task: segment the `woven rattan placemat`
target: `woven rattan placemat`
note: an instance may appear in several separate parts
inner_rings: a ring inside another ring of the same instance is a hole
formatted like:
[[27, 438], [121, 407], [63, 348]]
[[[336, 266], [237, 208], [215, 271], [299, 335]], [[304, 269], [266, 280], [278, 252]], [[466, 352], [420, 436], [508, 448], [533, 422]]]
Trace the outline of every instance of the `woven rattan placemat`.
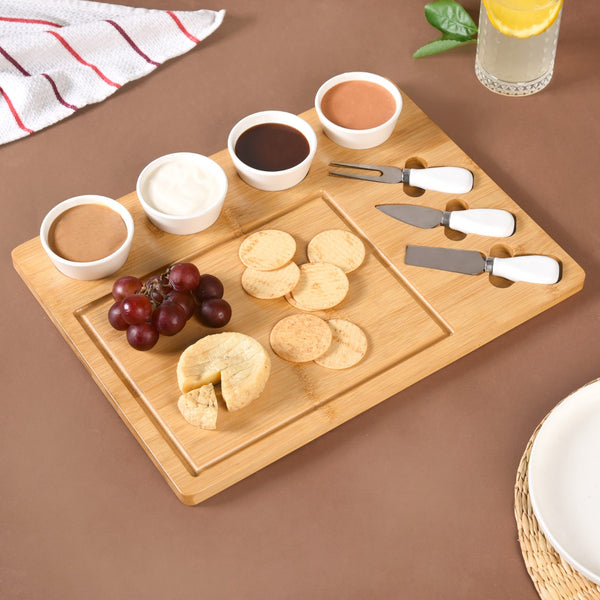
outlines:
[[536, 429], [528, 443], [524, 454], [519, 464], [515, 486], [515, 515], [521, 549], [527, 570], [542, 600], [600, 600], [600, 587], [580, 574], [564, 561], [550, 544], [540, 529], [531, 504], [528, 485], [528, 474], [529, 460], [533, 443], [543, 422]]

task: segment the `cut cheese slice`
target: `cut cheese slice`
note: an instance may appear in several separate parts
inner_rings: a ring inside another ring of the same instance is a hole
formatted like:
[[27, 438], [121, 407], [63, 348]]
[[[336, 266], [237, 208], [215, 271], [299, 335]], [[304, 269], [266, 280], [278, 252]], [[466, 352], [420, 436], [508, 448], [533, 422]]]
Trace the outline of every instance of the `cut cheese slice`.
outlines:
[[205, 429], [215, 430], [216, 426], [218, 411], [218, 404], [213, 385], [209, 384], [190, 391], [180, 396], [178, 403], [178, 407], [185, 420], [192, 425]]
[[182, 393], [186, 393], [210, 383], [221, 383], [221, 393], [229, 411], [234, 411], [242, 408], [258, 397], [262, 392], [270, 375], [271, 361], [266, 351], [260, 343], [252, 337], [236, 332], [224, 332], [205, 336], [185, 350], [180, 357], [177, 368], [177, 380]]

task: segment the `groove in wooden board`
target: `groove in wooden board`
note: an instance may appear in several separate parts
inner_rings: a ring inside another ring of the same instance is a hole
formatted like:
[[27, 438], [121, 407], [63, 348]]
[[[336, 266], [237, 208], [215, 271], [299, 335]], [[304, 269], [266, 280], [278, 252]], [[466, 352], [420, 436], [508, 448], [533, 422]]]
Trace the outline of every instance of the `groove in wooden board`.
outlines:
[[[124, 333], [112, 330], [105, 315], [113, 301], [110, 295], [77, 309], [76, 314], [89, 336], [111, 365], [191, 473], [197, 474], [277, 429], [301, 418], [308, 412], [350, 390], [359, 382], [373, 377], [449, 334], [441, 317], [424, 308], [405, 287], [404, 281], [385, 263], [368, 251], [366, 260], [356, 272], [349, 274], [350, 291], [342, 303], [330, 310], [317, 313], [326, 318], [344, 318], [359, 324], [369, 335], [369, 350], [362, 362], [344, 373], [328, 370], [313, 363], [292, 366], [271, 352], [268, 339], [271, 328], [284, 316], [298, 312], [283, 299], [270, 301], [254, 299], [241, 290], [239, 282], [244, 267], [236, 255], [242, 238], [236, 238], [186, 259], [193, 261], [202, 272], [213, 272], [223, 279], [225, 296], [235, 308], [235, 315], [225, 331], [243, 330], [260, 341], [269, 351], [273, 366], [270, 380], [261, 397], [242, 411], [228, 413], [221, 403], [217, 431], [200, 430], [186, 423], [177, 410], [176, 401], [179, 394], [174, 366], [181, 352], [202, 335], [212, 332], [191, 321], [180, 334], [171, 338], [162, 338], [151, 353], [138, 353], [123, 342]], [[342, 219], [325, 197], [317, 197], [264, 224], [264, 228], [284, 230], [292, 234], [297, 242], [296, 262], [305, 262], [308, 240], [324, 229], [352, 228], [352, 224]], [[382, 333], [390, 328], [398, 330], [398, 338], [385, 337]], [[368, 314], [361, 309], [366, 302], [372, 307]]]

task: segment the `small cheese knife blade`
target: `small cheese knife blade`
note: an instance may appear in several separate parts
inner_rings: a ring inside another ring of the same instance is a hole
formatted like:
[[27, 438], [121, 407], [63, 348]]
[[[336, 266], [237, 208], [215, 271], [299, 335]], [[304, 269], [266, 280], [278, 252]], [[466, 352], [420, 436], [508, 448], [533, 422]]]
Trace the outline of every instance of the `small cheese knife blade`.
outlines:
[[561, 277], [560, 263], [551, 257], [538, 255], [528, 255], [504, 258], [485, 257], [478, 251], [465, 250], [408, 245], [406, 249], [405, 264], [473, 275], [485, 272], [517, 282], [518, 281], [541, 284], [553, 284], [558, 282]]
[[451, 211], [443, 211], [428, 207], [408, 204], [388, 204], [375, 206], [382, 212], [405, 223], [422, 228], [431, 228], [441, 225], [465, 233], [470, 233], [495, 237], [507, 237], [513, 234], [515, 230], [515, 218], [510, 212], [499, 209], [470, 209]]

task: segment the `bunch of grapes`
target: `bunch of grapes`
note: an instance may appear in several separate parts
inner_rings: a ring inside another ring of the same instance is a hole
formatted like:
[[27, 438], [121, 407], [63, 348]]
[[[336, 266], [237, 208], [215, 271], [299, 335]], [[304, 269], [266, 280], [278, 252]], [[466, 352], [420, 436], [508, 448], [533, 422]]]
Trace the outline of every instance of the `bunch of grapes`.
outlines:
[[132, 347], [138, 350], [150, 350], [157, 342], [160, 335], [172, 336], [182, 330], [188, 320], [195, 314], [201, 323], [207, 327], [216, 328], [225, 326], [231, 318], [231, 307], [223, 298], [224, 289], [220, 280], [213, 275], [200, 273], [197, 267], [192, 263], [181, 262], [173, 265], [160, 275], [153, 276], [144, 283], [138, 278], [131, 276], [121, 277], [114, 282], [112, 292], [115, 302], [108, 311], [108, 319], [113, 328], [126, 332], [127, 340]]

